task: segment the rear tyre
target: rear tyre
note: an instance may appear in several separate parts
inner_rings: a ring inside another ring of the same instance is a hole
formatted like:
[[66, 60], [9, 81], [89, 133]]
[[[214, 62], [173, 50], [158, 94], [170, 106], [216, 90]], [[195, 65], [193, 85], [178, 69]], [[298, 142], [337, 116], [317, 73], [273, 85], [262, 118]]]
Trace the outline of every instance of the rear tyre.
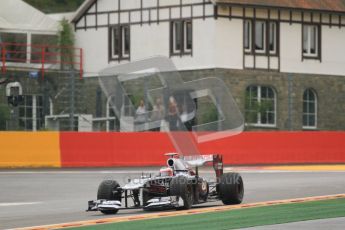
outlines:
[[[120, 186], [117, 181], [113, 180], [104, 180], [99, 186], [98, 188], [97, 197], [98, 200], [102, 199], [107, 200], [114, 200], [121, 201], [121, 193], [118, 193], [116, 192], [117, 190]], [[117, 210], [99, 210], [104, 214], [115, 214], [119, 211]]]
[[176, 196], [180, 197], [183, 201], [184, 205], [183, 205], [182, 209], [190, 209], [193, 203], [193, 187], [191, 181], [187, 181], [189, 180], [185, 177], [183, 176], [179, 176], [173, 178], [170, 183], [170, 195], [172, 196]]
[[228, 205], [235, 204], [239, 204], [242, 202], [244, 194], [244, 187], [242, 178], [240, 174], [236, 173], [225, 173], [221, 176], [219, 186], [219, 194], [223, 204]]

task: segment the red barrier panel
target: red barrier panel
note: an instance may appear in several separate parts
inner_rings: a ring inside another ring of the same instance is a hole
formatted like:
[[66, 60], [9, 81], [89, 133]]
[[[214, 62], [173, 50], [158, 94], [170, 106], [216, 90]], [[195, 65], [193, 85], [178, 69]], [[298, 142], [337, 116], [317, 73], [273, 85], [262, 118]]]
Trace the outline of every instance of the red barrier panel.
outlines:
[[224, 154], [225, 164], [283, 164], [296, 163], [300, 164], [305, 163], [345, 163], [345, 132], [245, 132], [240, 135], [218, 140], [211, 143], [200, 144], [200, 148], [202, 152], [209, 153], [215, 152]]
[[[210, 142], [200, 144], [199, 147], [203, 154], [207, 154], [216, 153], [223, 154], [225, 164], [240, 165], [263, 164], [316, 163], [345, 163], [345, 132], [245, 132], [239, 135]], [[149, 132], [145, 133], [60, 133], [60, 143], [62, 167], [92, 167], [115, 166], [144, 166], [165, 165], [165, 160], [164, 153], [169, 152], [173, 152], [174, 148], [167, 134], [156, 132]]]
[[116, 166], [140, 166], [163, 165], [166, 159], [163, 154], [167, 152], [174, 152], [174, 148], [170, 142], [168, 136], [164, 133], [121, 133], [117, 132], [111, 133], [80, 133], [69, 132], [60, 134], [60, 140], [61, 162], [62, 167], [93, 167]]

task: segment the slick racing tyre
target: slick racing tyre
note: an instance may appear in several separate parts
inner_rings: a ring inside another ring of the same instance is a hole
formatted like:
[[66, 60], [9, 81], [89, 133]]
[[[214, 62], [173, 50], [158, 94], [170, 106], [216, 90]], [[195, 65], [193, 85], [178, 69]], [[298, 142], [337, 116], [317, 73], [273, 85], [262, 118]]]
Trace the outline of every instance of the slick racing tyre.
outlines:
[[[121, 201], [121, 193], [117, 193], [115, 192], [120, 186], [117, 181], [111, 180], [104, 180], [99, 186], [98, 188], [97, 197], [98, 200], [104, 199], [105, 200], [116, 200]], [[119, 211], [117, 210], [100, 210], [102, 213], [107, 214], [115, 214]]]
[[243, 181], [241, 175], [237, 173], [225, 173], [221, 176], [219, 186], [219, 191], [220, 197], [223, 203], [223, 204], [228, 205], [235, 204], [239, 204], [242, 202], [244, 194], [244, 190]]
[[183, 207], [180, 208], [185, 209], [190, 209], [193, 203], [193, 187], [191, 181], [187, 181], [189, 180], [185, 177], [183, 176], [173, 177], [170, 183], [170, 195], [173, 196], [177, 196], [181, 198], [182, 198], [184, 204]]

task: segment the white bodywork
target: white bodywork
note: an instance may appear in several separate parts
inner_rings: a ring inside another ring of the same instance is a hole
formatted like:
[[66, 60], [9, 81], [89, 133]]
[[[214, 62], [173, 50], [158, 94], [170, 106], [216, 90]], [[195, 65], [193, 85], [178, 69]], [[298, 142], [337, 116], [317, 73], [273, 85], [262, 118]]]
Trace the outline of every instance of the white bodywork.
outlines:
[[189, 166], [196, 167], [201, 166], [208, 162], [212, 162], [213, 160], [213, 155], [193, 155], [189, 156], [184, 156], [183, 158], [187, 165], [188, 164]]

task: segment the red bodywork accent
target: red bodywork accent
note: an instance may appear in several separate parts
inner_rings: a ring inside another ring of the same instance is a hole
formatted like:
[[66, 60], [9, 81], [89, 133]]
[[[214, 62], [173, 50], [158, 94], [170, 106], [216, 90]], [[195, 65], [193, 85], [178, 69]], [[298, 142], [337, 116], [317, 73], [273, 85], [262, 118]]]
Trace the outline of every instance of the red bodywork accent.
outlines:
[[151, 193], [155, 193], [162, 194], [166, 193], [166, 187], [162, 186], [155, 185], [151, 185], [151, 187], [149, 187], [149, 192]]
[[221, 176], [223, 175], [223, 159], [222, 155], [213, 155], [213, 167], [215, 171], [216, 175], [217, 181], [219, 181]]

